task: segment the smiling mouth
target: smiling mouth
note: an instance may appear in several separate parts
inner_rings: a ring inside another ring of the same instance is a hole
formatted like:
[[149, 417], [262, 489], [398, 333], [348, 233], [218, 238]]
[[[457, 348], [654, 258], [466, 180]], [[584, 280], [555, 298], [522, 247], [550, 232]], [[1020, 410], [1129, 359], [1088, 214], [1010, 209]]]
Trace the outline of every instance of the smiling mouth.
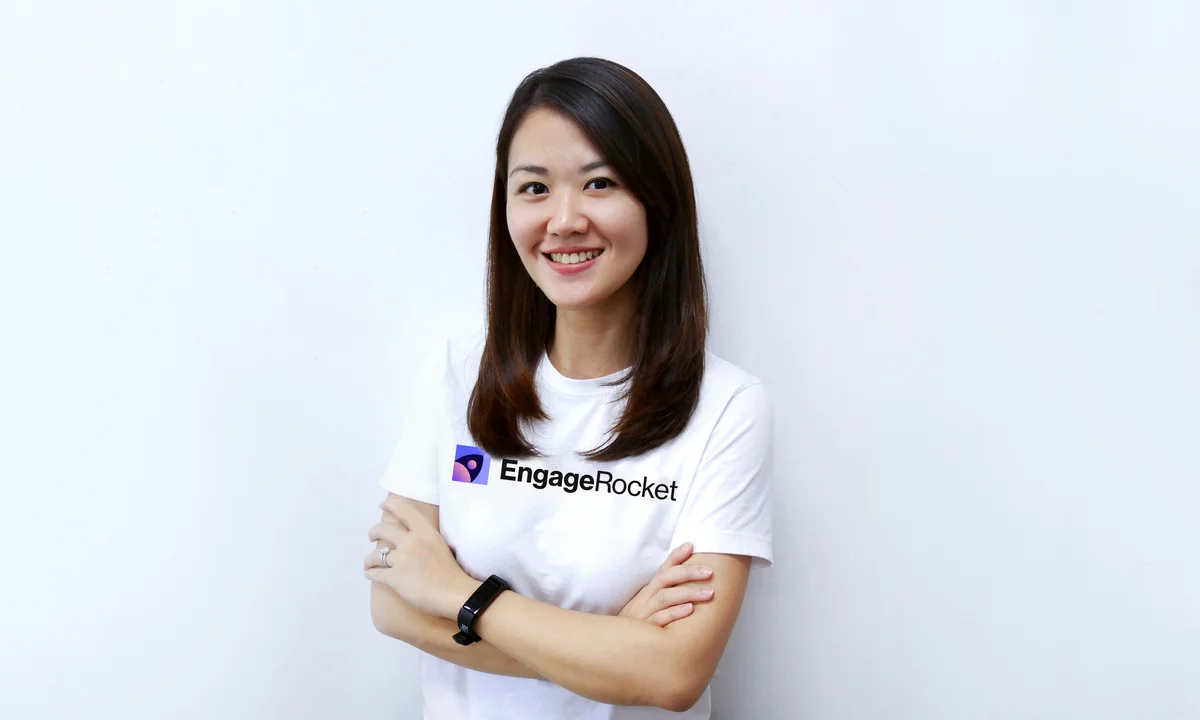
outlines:
[[545, 253], [544, 255], [553, 262], [558, 264], [569, 265], [578, 264], [586, 262], [600, 256], [605, 251], [601, 250], [590, 251], [574, 253]]

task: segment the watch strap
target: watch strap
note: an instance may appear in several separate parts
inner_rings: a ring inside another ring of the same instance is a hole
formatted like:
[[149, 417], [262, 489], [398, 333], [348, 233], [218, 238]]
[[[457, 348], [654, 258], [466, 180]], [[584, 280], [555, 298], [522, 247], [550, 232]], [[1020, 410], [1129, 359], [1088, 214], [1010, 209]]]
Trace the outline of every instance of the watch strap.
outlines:
[[452, 638], [460, 645], [469, 645], [482, 639], [473, 629], [478, 617], [495, 599], [502, 592], [511, 588], [509, 583], [496, 575], [492, 575], [480, 585], [459, 610], [457, 620], [459, 631]]

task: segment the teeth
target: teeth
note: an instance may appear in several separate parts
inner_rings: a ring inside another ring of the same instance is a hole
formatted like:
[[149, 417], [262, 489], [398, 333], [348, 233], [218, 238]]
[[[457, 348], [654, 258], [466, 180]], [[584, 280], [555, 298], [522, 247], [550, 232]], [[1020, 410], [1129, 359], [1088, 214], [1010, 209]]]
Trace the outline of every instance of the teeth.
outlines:
[[553, 262], [564, 264], [575, 264], [581, 262], [585, 262], [599, 256], [603, 251], [595, 250], [579, 253], [572, 253], [568, 254], [562, 253], [551, 253], [550, 257]]

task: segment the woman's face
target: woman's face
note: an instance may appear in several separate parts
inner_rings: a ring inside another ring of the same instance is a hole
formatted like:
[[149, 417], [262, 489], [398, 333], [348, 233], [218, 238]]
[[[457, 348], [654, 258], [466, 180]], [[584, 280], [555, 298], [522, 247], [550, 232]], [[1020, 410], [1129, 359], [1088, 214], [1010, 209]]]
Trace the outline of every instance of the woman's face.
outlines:
[[507, 226], [523, 264], [536, 284], [559, 309], [582, 309], [603, 303], [625, 286], [645, 255], [647, 240], [645, 208], [629, 191], [572, 120], [552, 109], [535, 108], [524, 117], [514, 135], [508, 156]]

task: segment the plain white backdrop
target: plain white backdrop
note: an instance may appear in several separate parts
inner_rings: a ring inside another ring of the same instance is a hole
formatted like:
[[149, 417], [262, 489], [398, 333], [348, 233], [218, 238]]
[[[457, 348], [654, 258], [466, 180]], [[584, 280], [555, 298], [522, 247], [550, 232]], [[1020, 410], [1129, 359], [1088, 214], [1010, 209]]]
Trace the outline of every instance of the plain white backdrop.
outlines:
[[568, 56], [599, 55], [630, 65], [658, 90], [678, 121], [695, 174], [712, 299], [712, 350], [767, 381], [776, 404], [776, 566], [757, 574], [713, 690], [717, 720], [1195, 719], [1200, 716], [1200, 64], [1195, 2], [623, 2], [589, 3], [47, 2], [4, 0], [0, 23], [0, 718], [61, 720], [418, 718], [417, 654], [372, 629], [360, 564], [405, 398], [406, 375], [436, 332], [481, 322], [485, 238], [495, 135], [507, 98], [525, 73]]

